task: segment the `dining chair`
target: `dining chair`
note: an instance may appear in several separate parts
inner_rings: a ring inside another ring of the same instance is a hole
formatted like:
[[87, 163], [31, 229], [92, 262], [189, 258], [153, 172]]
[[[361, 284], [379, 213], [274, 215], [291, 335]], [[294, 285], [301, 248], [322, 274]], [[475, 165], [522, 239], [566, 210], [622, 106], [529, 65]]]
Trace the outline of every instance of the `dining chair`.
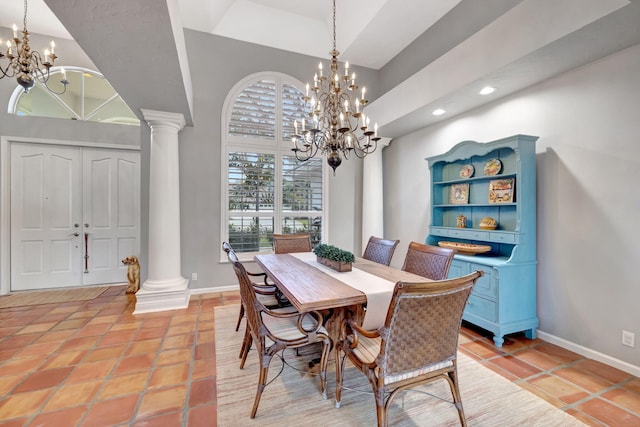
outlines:
[[341, 339], [336, 345], [336, 408], [340, 407], [343, 376], [345, 361], [347, 357], [352, 364], [366, 375], [372, 387], [375, 399], [378, 426], [388, 426], [388, 410], [394, 397], [401, 391], [440, 379], [448, 382], [461, 425], [466, 426], [459, 386], [457, 371], [457, 349], [463, 311], [476, 280], [484, 274], [481, 270], [468, 275], [453, 279], [421, 283], [396, 282], [384, 325], [376, 331], [363, 330], [352, 318], [342, 323]]
[[451, 249], [428, 245], [415, 242], [411, 242], [407, 252], [402, 270], [422, 276], [432, 280], [443, 280], [447, 277], [449, 270], [455, 251]]
[[[247, 272], [247, 275], [251, 277], [262, 277], [262, 279], [264, 284], [257, 284], [252, 281], [252, 285], [256, 293], [257, 297], [264, 306], [271, 309], [288, 305], [291, 305], [285, 300], [278, 296], [279, 292], [276, 286], [268, 283], [267, 276], [265, 272], [257, 273]], [[239, 262], [239, 259], [236, 253], [228, 242], [223, 242], [222, 246], [230, 263]], [[245, 309], [243, 304], [240, 304], [240, 310], [235, 330], [238, 331], [243, 317], [244, 317]]]
[[389, 240], [371, 236], [364, 251], [362, 258], [389, 266], [395, 250], [400, 240]]
[[276, 354], [287, 349], [295, 349], [319, 342], [323, 345], [320, 360], [320, 370], [321, 390], [323, 397], [327, 398], [326, 383], [326, 366], [332, 343], [326, 330], [322, 325], [323, 319], [321, 314], [316, 311], [302, 313], [298, 312], [283, 313], [270, 310], [261, 303], [257, 297], [247, 272], [241, 262], [233, 262], [233, 267], [239, 282], [242, 302], [245, 306], [248, 327], [245, 335], [247, 342], [243, 347], [240, 368], [243, 368], [252, 345], [255, 343], [258, 355], [259, 365], [259, 377], [256, 395], [250, 417], [255, 418], [263, 390], [267, 385], [268, 372], [271, 359]]
[[273, 242], [274, 252], [277, 254], [304, 252], [312, 252], [312, 246], [309, 234], [277, 234], [273, 233]]

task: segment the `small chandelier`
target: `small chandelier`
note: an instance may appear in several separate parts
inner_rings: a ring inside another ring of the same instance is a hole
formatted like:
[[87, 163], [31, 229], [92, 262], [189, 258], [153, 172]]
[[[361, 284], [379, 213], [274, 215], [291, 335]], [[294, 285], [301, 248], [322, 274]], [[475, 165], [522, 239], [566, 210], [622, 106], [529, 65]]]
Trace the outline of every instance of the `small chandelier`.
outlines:
[[[23, 88], [26, 93], [32, 88], [36, 80], [42, 83], [48, 89], [53, 92], [47, 85], [49, 78], [49, 70], [57, 57], [54, 52], [55, 43], [51, 41], [51, 50], [45, 49], [43, 54], [31, 50], [29, 42], [29, 33], [27, 29], [27, 0], [24, 0], [24, 26], [22, 32], [22, 41], [18, 36], [17, 26], [13, 24], [13, 37], [6, 42], [7, 49], [5, 53], [0, 52], [0, 60], [5, 57], [10, 61], [4, 66], [0, 65], [0, 79], [6, 77], [16, 77], [18, 82]], [[61, 94], [65, 92], [68, 82], [65, 77], [60, 82], [64, 87], [63, 91], [54, 93]]]
[[342, 162], [342, 156], [347, 160], [352, 152], [360, 159], [376, 150], [379, 139], [377, 132], [377, 124], [374, 124], [374, 129], [370, 129], [370, 119], [364, 115], [364, 108], [368, 102], [365, 96], [366, 88], [362, 87], [359, 98], [357, 92], [359, 87], [356, 83], [355, 73], [349, 74], [349, 63], [345, 62], [344, 73], [339, 72], [337, 58], [339, 53], [336, 49], [336, 2], [333, 0], [333, 48], [331, 52], [330, 76], [324, 75], [322, 63], [314, 77], [313, 88], [307, 82], [305, 95], [303, 98], [308, 115], [308, 122], [303, 118], [298, 128], [298, 122], [294, 120], [294, 134], [292, 138], [293, 146], [292, 150], [299, 161], [307, 161], [319, 152], [327, 157], [327, 162], [332, 168], [335, 176], [335, 170]]

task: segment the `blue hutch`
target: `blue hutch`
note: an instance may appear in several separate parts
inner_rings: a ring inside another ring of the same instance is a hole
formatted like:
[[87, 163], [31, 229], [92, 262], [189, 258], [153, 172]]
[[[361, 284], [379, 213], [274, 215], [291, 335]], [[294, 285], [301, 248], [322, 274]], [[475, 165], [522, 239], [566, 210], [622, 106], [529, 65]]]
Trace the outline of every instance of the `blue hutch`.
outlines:
[[[426, 244], [435, 245], [442, 241], [490, 246], [490, 251], [474, 254], [456, 253], [452, 262], [449, 277], [458, 277], [480, 269], [485, 273], [475, 285], [462, 318], [493, 333], [495, 345], [501, 348], [506, 334], [523, 331], [528, 338], [536, 338], [538, 324], [536, 296], [536, 169], [535, 136], [516, 135], [487, 143], [462, 141], [446, 153], [428, 158], [431, 180], [431, 219]], [[488, 217], [497, 221], [497, 229], [488, 229], [485, 223], [481, 228], [480, 221]]]

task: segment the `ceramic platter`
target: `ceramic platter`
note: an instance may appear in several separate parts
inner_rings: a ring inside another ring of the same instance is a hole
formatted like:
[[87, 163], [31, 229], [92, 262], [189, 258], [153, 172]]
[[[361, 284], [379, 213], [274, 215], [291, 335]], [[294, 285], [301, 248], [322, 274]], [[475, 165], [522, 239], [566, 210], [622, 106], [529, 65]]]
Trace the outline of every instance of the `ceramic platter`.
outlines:
[[488, 252], [491, 250], [491, 246], [487, 245], [481, 245], [458, 242], [443, 241], [439, 241], [438, 246], [451, 249], [454, 249], [457, 253], [465, 255], [473, 255]]
[[467, 164], [462, 166], [459, 174], [461, 178], [471, 178], [474, 174], [474, 170], [475, 172], [474, 166], [470, 164]]
[[484, 172], [485, 176], [493, 176], [497, 175], [501, 172], [502, 168], [502, 162], [498, 159], [491, 159], [485, 164], [484, 168]]

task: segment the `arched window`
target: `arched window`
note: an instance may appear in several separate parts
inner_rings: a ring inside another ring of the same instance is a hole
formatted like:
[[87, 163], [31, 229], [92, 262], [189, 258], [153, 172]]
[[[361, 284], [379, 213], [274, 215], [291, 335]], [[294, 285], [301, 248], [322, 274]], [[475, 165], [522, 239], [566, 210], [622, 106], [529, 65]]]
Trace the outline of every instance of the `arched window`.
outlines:
[[[134, 125], [139, 125], [139, 120], [103, 76], [98, 72], [78, 67], [51, 67], [50, 76], [47, 86], [37, 81], [33, 87], [26, 93], [20, 85], [13, 93], [9, 103], [8, 112], [19, 115], [51, 117], [67, 119]], [[64, 87], [60, 82], [63, 78], [69, 82], [66, 90], [63, 94]]]
[[302, 83], [286, 75], [277, 73], [259, 73], [243, 79], [230, 92], [223, 107], [222, 128], [222, 224], [221, 235], [223, 241], [228, 241], [237, 252], [252, 253], [272, 251], [272, 233], [310, 233], [314, 244], [322, 240], [323, 227], [326, 223], [326, 206], [324, 192], [325, 166], [319, 157], [303, 162], [298, 162], [291, 150], [294, 120], [305, 118]]

